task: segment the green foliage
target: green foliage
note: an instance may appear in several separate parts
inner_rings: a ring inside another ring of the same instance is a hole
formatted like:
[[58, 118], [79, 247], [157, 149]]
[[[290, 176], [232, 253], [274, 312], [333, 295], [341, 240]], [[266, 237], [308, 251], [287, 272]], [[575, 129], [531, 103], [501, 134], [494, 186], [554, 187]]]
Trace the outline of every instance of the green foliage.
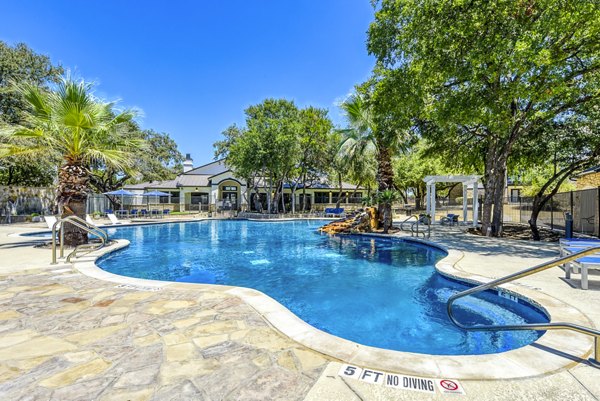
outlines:
[[[309, 107], [300, 111], [293, 102], [282, 99], [267, 99], [261, 103], [245, 109], [246, 127], [229, 126], [222, 134], [224, 138], [214, 144], [216, 157], [224, 157], [235, 174], [246, 179], [252, 189], [261, 186], [266, 189], [269, 206], [278, 200], [284, 183], [291, 183], [293, 190], [300, 182], [306, 184], [321, 176], [330, 159], [330, 136], [332, 125], [325, 110]], [[271, 195], [274, 190], [276, 194], [272, 200]]]
[[393, 204], [401, 199], [399, 192], [392, 190], [387, 190], [376, 193], [375, 198], [377, 202], [382, 204], [386, 206], [392, 206]]
[[167, 133], [158, 133], [152, 130], [141, 130], [135, 121], [128, 121], [119, 129], [119, 135], [132, 141], [142, 141], [145, 146], [131, 150], [132, 163], [127, 166], [121, 166], [120, 168], [97, 161], [91, 167], [90, 183], [94, 190], [99, 193], [109, 192], [120, 188], [128, 183], [168, 180], [173, 178], [182, 171], [183, 155], [177, 150], [177, 144], [171, 139]]
[[0, 122], [4, 122], [10, 124], [17, 124], [21, 122], [24, 113], [28, 108], [27, 103], [22, 94], [14, 90], [12, 84], [16, 82], [22, 83], [26, 82], [37, 86], [46, 87], [49, 83], [58, 81], [63, 72], [63, 68], [59, 66], [53, 66], [47, 56], [39, 55], [33, 52], [27, 45], [20, 43], [12, 47], [0, 40]]
[[139, 182], [167, 180], [172, 179], [183, 171], [183, 155], [179, 152], [176, 142], [170, 137], [168, 133], [160, 133], [150, 129], [141, 131], [140, 137], [146, 144], [146, 148], [137, 150], [135, 158], [136, 181]]
[[[414, 126], [450, 155], [456, 153], [472, 167], [485, 167], [486, 188], [483, 218], [484, 226], [488, 224], [493, 203], [498, 203], [503, 193], [506, 167], [516, 142], [529, 137], [539, 127], [578, 112], [589, 103], [597, 104], [600, 97], [600, 3], [583, 0], [557, 2], [553, 0], [483, 1], [448, 0], [441, 3], [436, 0], [375, 0], [376, 14], [369, 31], [368, 49], [379, 60], [375, 80], [381, 84], [379, 90], [395, 96], [387, 96], [387, 103], [398, 107], [387, 107], [390, 118], [406, 119], [406, 109], [415, 112], [414, 120], [423, 122]], [[494, 214], [494, 228], [499, 228], [500, 208]], [[397, 88], [395, 94], [389, 87]]]
[[[135, 113], [131, 111], [125, 111], [115, 115], [113, 111], [114, 104], [103, 102], [93, 96], [91, 84], [65, 78], [50, 92], [28, 83], [20, 83], [16, 88], [33, 110], [24, 117], [24, 124], [9, 127], [3, 131], [10, 142], [3, 148], [3, 155], [33, 155], [54, 152], [61, 155], [66, 162], [75, 162], [89, 167], [93, 162], [99, 162], [120, 168], [131, 165], [131, 150], [142, 146], [143, 142], [121, 136], [118, 132], [122, 125], [132, 119]], [[17, 142], [20, 138], [31, 141], [25, 144]]]
[[[21, 123], [28, 108], [27, 103], [22, 94], [13, 87], [14, 82], [25, 82], [45, 88], [50, 84], [57, 81], [63, 72], [62, 67], [52, 65], [48, 57], [34, 53], [31, 49], [24, 44], [20, 43], [12, 47], [0, 40], [0, 126], [13, 125]], [[13, 185], [42, 187], [50, 185], [56, 175], [56, 161], [52, 154], [44, 154], [34, 158], [27, 156], [18, 156], [6, 157], [0, 160], [0, 185]], [[0, 136], [0, 143], [6, 143], [7, 138]], [[25, 144], [28, 140], [20, 140]]]
[[[552, 165], [548, 164], [549, 165], [538, 165], [527, 170], [522, 177], [524, 185], [521, 191], [521, 196], [532, 197], [538, 194], [538, 193], [543, 187], [554, 175], [554, 169]], [[560, 185], [558, 192], [564, 192], [576, 189], [575, 188], [574, 184], [564, 180]]]

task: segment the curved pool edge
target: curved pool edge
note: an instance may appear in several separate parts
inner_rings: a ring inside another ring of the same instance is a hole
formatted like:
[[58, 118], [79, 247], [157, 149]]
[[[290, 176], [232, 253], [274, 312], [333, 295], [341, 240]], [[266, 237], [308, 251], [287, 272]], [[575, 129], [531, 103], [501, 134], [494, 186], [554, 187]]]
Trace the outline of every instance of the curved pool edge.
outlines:
[[[549, 331], [532, 344], [517, 349], [495, 354], [473, 355], [429, 355], [389, 350], [363, 345], [326, 333], [306, 323], [277, 301], [260, 291], [248, 288], [209, 284], [181, 283], [133, 278], [106, 272], [96, 265], [96, 261], [107, 254], [129, 246], [128, 240], [116, 240], [114, 244], [72, 262], [75, 269], [88, 276], [101, 280], [138, 287], [174, 290], [191, 288], [223, 292], [239, 298], [259, 313], [271, 327], [293, 340], [309, 348], [339, 361], [373, 369], [416, 376], [452, 378], [466, 380], [520, 379], [550, 374], [573, 367], [592, 354], [593, 340], [587, 336], [565, 331]], [[566, 321], [592, 327], [590, 319], [577, 309], [538, 290], [534, 290], [517, 284], [509, 284], [502, 287], [540, 307], [556, 321]], [[493, 279], [465, 272], [455, 265], [464, 257], [462, 252], [444, 247], [429, 241], [400, 238], [432, 246], [446, 251], [448, 255], [440, 260], [435, 267], [440, 274], [456, 280], [482, 284]]]

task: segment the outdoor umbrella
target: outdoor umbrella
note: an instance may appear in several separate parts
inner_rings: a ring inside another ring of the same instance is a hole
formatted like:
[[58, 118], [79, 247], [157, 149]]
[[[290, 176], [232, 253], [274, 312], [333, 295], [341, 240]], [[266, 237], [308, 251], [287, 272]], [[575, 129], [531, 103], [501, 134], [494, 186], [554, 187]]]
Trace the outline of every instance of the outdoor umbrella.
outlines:
[[150, 197], [151, 196], [155, 196], [158, 201], [158, 197], [171, 196], [171, 195], [172, 194], [163, 192], [156, 190], [148, 192], [142, 194], [142, 196]]
[[119, 189], [119, 190], [112, 191], [104, 193], [103, 192], [104, 195], [121, 196], [121, 207], [124, 207], [124, 203], [123, 201], [125, 196], [133, 196], [137, 195], [133, 193], [123, 189]]

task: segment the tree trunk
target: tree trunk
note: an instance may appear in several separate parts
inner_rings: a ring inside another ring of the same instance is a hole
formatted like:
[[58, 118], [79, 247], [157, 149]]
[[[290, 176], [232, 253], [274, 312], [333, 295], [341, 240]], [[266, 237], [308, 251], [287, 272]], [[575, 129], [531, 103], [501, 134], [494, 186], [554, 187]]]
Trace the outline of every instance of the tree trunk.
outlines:
[[482, 233], [487, 236], [499, 236], [502, 231], [503, 196], [505, 187], [505, 177], [507, 166], [507, 156], [506, 151], [499, 152], [494, 144], [488, 150], [486, 157], [485, 188], [483, 205], [482, 206]]
[[[74, 215], [84, 220], [86, 216], [86, 206], [89, 178], [87, 170], [80, 163], [70, 163], [68, 162], [59, 169], [57, 196], [57, 201], [59, 205], [59, 209], [62, 213], [61, 217], [65, 218], [70, 215]], [[61, 228], [64, 232], [65, 245], [70, 246], [75, 246], [87, 243], [88, 239], [87, 232], [71, 224], [62, 224]]]
[[302, 209], [302, 213], [305, 213], [306, 211], [306, 202], [307, 204], [306, 197], [306, 183], [307, 179], [306, 177], [306, 173], [304, 173], [303, 178], [303, 187], [302, 192], [303, 196]]
[[392, 205], [385, 202], [384, 206], [384, 210], [383, 215], [384, 215], [383, 224], [383, 234], [387, 234], [389, 229], [391, 226], [391, 209]]
[[534, 241], [540, 241], [541, 237], [537, 225], [537, 220], [542, 207], [539, 207], [539, 203], [537, 206], [538, 201], [538, 197], [536, 196], [534, 200], [534, 203], [532, 212], [529, 220], [528, 221], [530, 228], [532, 232], [532, 237]]
[[393, 181], [394, 176], [390, 152], [388, 148], [380, 145], [378, 148], [377, 162], [378, 162], [377, 172], [376, 179], [377, 177], [378, 189], [379, 191], [383, 191], [389, 189], [393, 189], [394, 184]]
[[[556, 167], [554, 174], [542, 187], [534, 197], [532, 208], [532, 212], [528, 221], [532, 232], [532, 239], [536, 241], [542, 240], [537, 225], [537, 221], [539, 214], [548, 201], [550, 201], [559, 190], [563, 182], [577, 170], [591, 166], [594, 159], [589, 159], [591, 160], [576, 162], [564, 168], [560, 171], [556, 173]], [[551, 187], [554, 182], [554, 186], [550, 193], [546, 194], [547, 189]]]

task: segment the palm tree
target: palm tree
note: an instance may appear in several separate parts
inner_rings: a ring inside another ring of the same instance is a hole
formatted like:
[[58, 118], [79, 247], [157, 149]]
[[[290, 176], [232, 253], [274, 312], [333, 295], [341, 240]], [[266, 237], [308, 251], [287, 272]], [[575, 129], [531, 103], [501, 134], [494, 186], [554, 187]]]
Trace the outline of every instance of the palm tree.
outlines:
[[400, 198], [400, 194], [398, 191], [390, 190], [386, 190], [378, 193], [376, 196], [378, 203], [384, 206], [383, 234], [387, 234], [389, 229], [392, 225], [392, 215], [391, 211], [393, 203], [397, 202]]
[[[386, 130], [378, 126], [376, 119], [374, 108], [368, 103], [363, 95], [359, 93], [355, 93], [346, 100], [341, 106], [345, 114], [349, 124], [349, 128], [342, 131], [344, 136], [342, 147], [349, 149], [354, 149], [353, 152], [361, 153], [365, 156], [369, 151], [374, 152], [377, 163], [377, 168], [376, 179], [379, 192], [394, 189], [394, 175], [392, 163], [392, 155], [400, 150], [402, 137], [399, 132], [393, 129]], [[391, 215], [391, 209], [386, 211]]]
[[[57, 183], [57, 200], [59, 211], [63, 217], [72, 214], [85, 219], [87, 197], [89, 192], [90, 166], [99, 163], [119, 169], [129, 167], [133, 150], [143, 148], [143, 141], [119, 134], [119, 130], [125, 122], [131, 121], [136, 114], [131, 111], [115, 112], [114, 103], [104, 102], [95, 97], [92, 92], [92, 85], [81, 80], [75, 81], [68, 77], [61, 80], [53, 90], [48, 91], [30, 84], [15, 84], [16, 90], [21, 93], [30, 108], [23, 125], [10, 127], [2, 131], [9, 141], [4, 145], [0, 156], [23, 154], [35, 155], [52, 153], [61, 159]], [[75, 246], [87, 242], [87, 233], [71, 225], [64, 225], [65, 244]]]

